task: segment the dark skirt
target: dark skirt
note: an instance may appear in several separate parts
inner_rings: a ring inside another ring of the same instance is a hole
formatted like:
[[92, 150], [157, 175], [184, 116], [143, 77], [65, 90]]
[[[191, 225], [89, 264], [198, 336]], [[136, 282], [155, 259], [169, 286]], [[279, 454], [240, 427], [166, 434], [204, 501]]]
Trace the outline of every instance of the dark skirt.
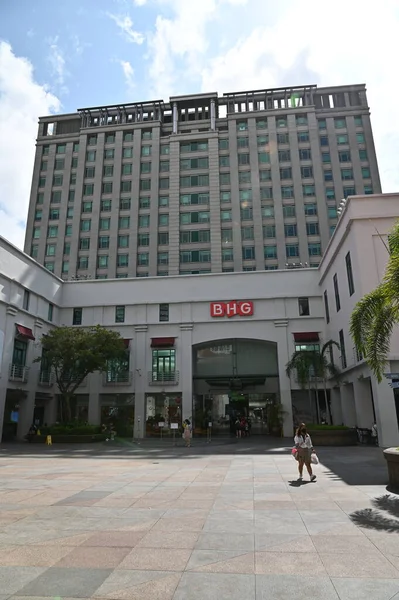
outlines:
[[297, 457], [298, 455], [298, 460], [305, 463], [306, 464], [310, 464], [311, 462], [311, 450], [308, 448], [303, 448], [299, 447], [298, 450]]

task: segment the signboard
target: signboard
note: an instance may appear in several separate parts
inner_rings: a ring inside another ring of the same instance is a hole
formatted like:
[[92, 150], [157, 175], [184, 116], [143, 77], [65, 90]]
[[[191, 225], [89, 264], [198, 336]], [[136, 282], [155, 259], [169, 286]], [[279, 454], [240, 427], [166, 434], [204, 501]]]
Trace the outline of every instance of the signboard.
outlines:
[[399, 373], [386, 373], [384, 374], [387, 379], [399, 379]]
[[229, 301], [227, 302], [214, 302], [210, 304], [210, 314], [212, 318], [221, 317], [226, 317], [230, 318], [236, 316], [252, 316], [254, 313], [254, 306], [252, 301]]
[[399, 381], [397, 381], [389, 383], [390, 387], [393, 389], [399, 389]]
[[173, 429], [171, 430], [175, 429], [175, 430], [179, 428], [179, 427], [178, 423], [171, 423], [170, 425], [170, 429]]
[[165, 427], [165, 422], [159, 422], [158, 424], [159, 428], [161, 428]]

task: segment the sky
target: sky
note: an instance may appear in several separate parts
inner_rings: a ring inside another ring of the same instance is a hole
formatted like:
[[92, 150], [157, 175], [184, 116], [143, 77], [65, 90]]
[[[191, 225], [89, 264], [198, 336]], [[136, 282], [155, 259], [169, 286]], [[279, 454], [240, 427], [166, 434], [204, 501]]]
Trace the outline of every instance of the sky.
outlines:
[[399, 109], [396, 105], [399, 95], [397, 60], [397, 36], [399, 29], [399, 0], [336, 0], [332, 2], [283, 0], [182, 0], [0, 0], [0, 234], [22, 249], [30, 191], [38, 117], [51, 114], [73, 112], [82, 107], [161, 99], [167, 100], [173, 95], [203, 92], [227, 92], [304, 84], [333, 85], [366, 83], [383, 192], [399, 192]]

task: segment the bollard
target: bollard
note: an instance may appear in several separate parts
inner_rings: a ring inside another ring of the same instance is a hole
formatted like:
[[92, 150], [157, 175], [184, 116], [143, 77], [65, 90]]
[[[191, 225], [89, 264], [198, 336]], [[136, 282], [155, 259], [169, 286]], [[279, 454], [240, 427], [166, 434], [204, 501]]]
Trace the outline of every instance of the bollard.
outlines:
[[46, 445], [52, 445], [52, 439], [51, 435], [47, 435], [46, 440]]

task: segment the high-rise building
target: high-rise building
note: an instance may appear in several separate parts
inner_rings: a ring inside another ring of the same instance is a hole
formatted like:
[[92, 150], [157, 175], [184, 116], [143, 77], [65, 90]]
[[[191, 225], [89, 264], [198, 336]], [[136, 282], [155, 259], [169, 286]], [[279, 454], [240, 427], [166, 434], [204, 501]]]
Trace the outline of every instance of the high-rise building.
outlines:
[[25, 246], [25, 251], [56, 274], [66, 278], [113, 278], [281, 269], [299, 266], [318, 266], [337, 221], [337, 204], [348, 195], [380, 193], [381, 189], [365, 87], [361, 85], [322, 88], [311, 85], [298, 87], [230, 93], [220, 96], [216, 93], [171, 97], [169, 102], [156, 101], [79, 109], [77, 113], [40, 118]]

